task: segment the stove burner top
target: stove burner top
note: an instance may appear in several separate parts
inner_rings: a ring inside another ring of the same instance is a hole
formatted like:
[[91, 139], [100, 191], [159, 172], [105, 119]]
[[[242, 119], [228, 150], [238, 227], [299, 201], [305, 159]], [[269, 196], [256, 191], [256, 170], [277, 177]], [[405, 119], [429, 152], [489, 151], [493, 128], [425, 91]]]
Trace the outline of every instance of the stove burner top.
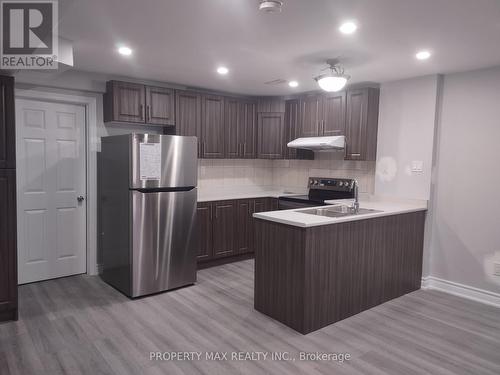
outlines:
[[299, 195], [295, 196], [287, 196], [279, 197], [280, 200], [302, 203], [309, 203], [317, 205], [325, 205], [324, 200], [320, 200], [312, 199], [307, 195]]

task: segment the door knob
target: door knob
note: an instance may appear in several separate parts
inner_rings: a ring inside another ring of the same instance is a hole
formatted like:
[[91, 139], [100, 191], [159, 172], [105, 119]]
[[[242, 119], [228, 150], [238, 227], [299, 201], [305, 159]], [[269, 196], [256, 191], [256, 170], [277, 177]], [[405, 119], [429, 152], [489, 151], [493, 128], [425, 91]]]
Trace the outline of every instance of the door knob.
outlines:
[[78, 196], [77, 199], [78, 202], [81, 202], [85, 199], [84, 196]]

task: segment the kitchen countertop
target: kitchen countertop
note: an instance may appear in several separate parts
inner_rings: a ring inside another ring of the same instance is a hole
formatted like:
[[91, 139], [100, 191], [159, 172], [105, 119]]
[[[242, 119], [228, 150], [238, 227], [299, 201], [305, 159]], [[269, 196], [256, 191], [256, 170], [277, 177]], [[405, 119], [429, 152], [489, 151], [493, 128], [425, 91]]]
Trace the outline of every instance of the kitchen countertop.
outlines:
[[293, 192], [285, 190], [274, 189], [244, 189], [236, 190], [224, 189], [220, 189], [215, 191], [211, 189], [207, 191], [203, 189], [199, 189], [198, 196], [198, 202], [200, 202], [230, 200], [238, 199], [261, 198], [269, 197], [273, 198], [277, 198], [281, 196], [291, 195], [295, 195], [304, 194], [304, 192]]
[[[309, 227], [333, 224], [373, 218], [406, 213], [427, 210], [427, 200], [421, 200], [395, 199], [394, 198], [370, 196], [365, 198], [360, 198], [360, 208], [372, 209], [382, 211], [371, 213], [354, 215], [342, 217], [333, 217], [317, 216], [312, 214], [300, 213], [305, 208], [286, 210], [254, 213], [253, 217], [274, 222], [300, 227]], [[353, 200], [334, 200], [324, 202], [332, 205], [347, 204], [351, 204]], [[321, 206], [320, 208], [324, 208], [329, 206]]]

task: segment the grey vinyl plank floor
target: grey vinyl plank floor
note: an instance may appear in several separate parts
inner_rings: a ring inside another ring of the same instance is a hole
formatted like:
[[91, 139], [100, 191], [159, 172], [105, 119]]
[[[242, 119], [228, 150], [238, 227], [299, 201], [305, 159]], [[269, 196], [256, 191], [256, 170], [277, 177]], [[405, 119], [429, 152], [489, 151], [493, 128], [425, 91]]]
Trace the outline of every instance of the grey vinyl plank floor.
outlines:
[[[249, 260], [199, 271], [196, 286], [131, 301], [103, 282], [99, 277], [77, 276], [20, 286], [20, 321], [0, 324], [0, 374], [107, 374], [111, 375], [134, 374], [158, 375], [163, 374], [431, 374], [500, 374], [500, 309], [435, 291], [417, 291], [305, 336], [253, 310], [253, 260]], [[203, 359], [205, 352], [288, 352], [296, 361], [211, 361]], [[161, 352], [188, 351], [202, 352], [202, 361], [150, 361], [150, 351]], [[327, 361], [299, 361], [299, 352], [350, 353], [351, 359], [342, 363]]]

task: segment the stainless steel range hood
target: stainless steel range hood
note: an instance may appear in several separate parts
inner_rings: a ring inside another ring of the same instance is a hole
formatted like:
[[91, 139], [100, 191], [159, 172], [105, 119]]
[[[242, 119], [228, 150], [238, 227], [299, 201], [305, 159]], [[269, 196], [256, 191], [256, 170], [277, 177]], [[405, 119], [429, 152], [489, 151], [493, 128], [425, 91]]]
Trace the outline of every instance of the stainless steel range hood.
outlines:
[[287, 144], [288, 147], [293, 148], [305, 149], [314, 151], [331, 150], [340, 150], [344, 149], [345, 145], [345, 136], [328, 136], [326, 137], [312, 137], [298, 138], [292, 141]]

